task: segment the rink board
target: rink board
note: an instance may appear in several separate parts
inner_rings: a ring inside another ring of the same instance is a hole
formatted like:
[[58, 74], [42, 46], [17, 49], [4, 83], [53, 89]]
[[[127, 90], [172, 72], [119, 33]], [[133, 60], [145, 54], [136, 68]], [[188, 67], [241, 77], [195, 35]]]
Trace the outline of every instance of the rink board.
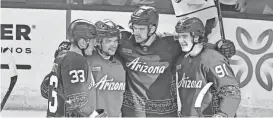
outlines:
[[[44, 76], [50, 71], [53, 60], [53, 55], [59, 43], [66, 38], [65, 33], [67, 17], [67, 10], [19, 9], [1, 8], [1, 15], [2, 17], [1, 26], [5, 26], [4, 37], [1, 37], [1, 64], [7, 64], [6, 62], [11, 58], [15, 59], [16, 64], [20, 65], [20, 69], [17, 69], [19, 77], [16, 85], [6, 104], [5, 109], [26, 110], [37, 110], [41, 111], [46, 109], [46, 100], [41, 97], [39, 87]], [[224, 18], [224, 26], [227, 39], [231, 40], [235, 43], [237, 51], [237, 55], [232, 57], [231, 62], [234, 72], [240, 80], [240, 84], [242, 93], [242, 99], [238, 113], [241, 116], [273, 116], [273, 94], [272, 87], [273, 65], [273, 48], [272, 44], [273, 38], [273, 33], [272, 29], [273, 25], [273, 21], [229, 18]], [[103, 19], [111, 19], [118, 24], [119, 24], [129, 31], [128, 23], [131, 13], [127, 12], [83, 11], [76, 10], [78, 11], [71, 11], [71, 20], [81, 18], [90, 20], [94, 22]], [[174, 32], [174, 26], [176, 22], [175, 16], [171, 15], [160, 15], [160, 18], [158, 30], [160, 32]], [[1, 100], [9, 85], [10, 69], [1, 69]], [[9, 55], [7, 51], [12, 51], [12, 56]], [[215, 35], [214, 38], [219, 37], [219, 35]], [[4, 48], [8, 48], [8, 50], [4, 50]]]

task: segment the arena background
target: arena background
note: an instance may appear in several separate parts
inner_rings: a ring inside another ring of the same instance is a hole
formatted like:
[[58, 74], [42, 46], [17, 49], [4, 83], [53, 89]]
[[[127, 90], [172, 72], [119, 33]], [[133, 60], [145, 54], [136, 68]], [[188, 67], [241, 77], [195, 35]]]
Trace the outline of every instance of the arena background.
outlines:
[[[13, 57], [17, 65], [18, 77], [17, 82], [5, 106], [2, 116], [44, 116], [46, 107], [47, 100], [41, 97], [39, 89], [40, 84], [44, 76], [50, 71], [53, 60], [53, 55], [59, 43], [66, 38], [66, 28], [70, 21], [80, 18], [95, 21], [103, 19], [110, 19], [119, 24], [129, 31], [128, 23], [131, 13], [137, 6], [133, 4], [117, 5], [100, 3], [87, 5], [87, 3], [76, 2], [70, 3], [53, 3], [57, 1], [50, 0], [52, 3], [43, 2], [37, 3], [24, 0], [14, 0], [13, 2], [6, 0], [2, 1], [1, 16], [1, 101], [9, 86], [11, 70], [5, 67], [10, 59]], [[272, 89], [273, 65], [273, 17], [264, 15], [253, 15], [242, 13], [223, 12], [224, 18], [224, 26], [227, 39], [231, 40], [235, 43], [237, 51], [236, 55], [232, 57], [230, 61], [234, 70], [237, 79], [240, 79], [240, 85], [242, 92], [242, 99], [238, 113], [238, 116], [249, 116], [266, 117], [273, 116], [273, 93]], [[170, 2], [163, 0], [155, 2], [155, 6], [160, 10], [160, 16], [158, 32], [174, 32], [174, 27], [176, 19]]]

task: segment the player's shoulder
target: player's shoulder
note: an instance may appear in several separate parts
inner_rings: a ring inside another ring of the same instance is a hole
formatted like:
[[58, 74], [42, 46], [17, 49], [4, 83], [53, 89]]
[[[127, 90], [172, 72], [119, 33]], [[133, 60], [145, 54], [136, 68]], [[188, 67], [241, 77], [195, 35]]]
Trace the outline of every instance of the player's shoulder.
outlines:
[[72, 51], [67, 51], [62, 60], [62, 65], [67, 67], [68, 66], [81, 66], [87, 63], [86, 58], [82, 55]]
[[174, 42], [174, 37], [171, 35], [163, 35], [157, 34], [158, 37], [165, 40], [173, 40]]
[[168, 44], [178, 45], [180, 43], [177, 41], [175, 41], [173, 36], [163, 36], [157, 35], [157, 39], [158, 38]]
[[129, 39], [132, 35], [132, 33], [128, 31], [124, 30], [120, 31], [120, 39], [123, 40], [129, 40]]
[[157, 36], [158, 39], [156, 40], [159, 40], [160, 43], [164, 45], [164, 48], [166, 46], [167, 47], [172, 51], [180, 52], [181, 50], [181, 49], [180, 45], [178, 41], [175, 41], [173, 36]]
[[227, 61], [226, 57], [222, 55], [222, 54], [215, 50], [214, 49], [204, 48], [200, 55], [201, 55], [201, 58], [204, 63], [209, 64], [210, 64], [221, 61]]
[[65, 50], [64, 50], [60, 52], [59, 53], [54, 60], [54, 63], [59, 64], [63, 62], [63, 61], [67, 56], [69, 51]]

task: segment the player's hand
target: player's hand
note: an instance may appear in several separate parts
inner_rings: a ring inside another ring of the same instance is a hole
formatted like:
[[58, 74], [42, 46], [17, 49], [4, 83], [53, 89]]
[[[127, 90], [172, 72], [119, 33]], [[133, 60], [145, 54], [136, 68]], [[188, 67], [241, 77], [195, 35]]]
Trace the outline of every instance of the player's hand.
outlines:
[[225, 56], [225, 57], [230, 58], [234, 55], [235, 55], [236, 51], [235, 46], [233, 42], [229, 40], [224, 40], [222, 39], [216, 42], [216, 50], [218, 51]]
[[65, 50], [69, 50], [71, 45], [71, 43], [67, 40], [64, 41], [59, 44], [59, 45], [57, 50], [55, 51], [54, 58], [56, 58], [61, 51]]
[[50, 73], [45, 76], [43, 81], [41, 85], [40, 86], [40, 90], [42, 97], [45, 97], [43, 98], [48, 99], [49, 87], [48, 89], [49, 83], [49, 79], [52, 75], [51, 71]]

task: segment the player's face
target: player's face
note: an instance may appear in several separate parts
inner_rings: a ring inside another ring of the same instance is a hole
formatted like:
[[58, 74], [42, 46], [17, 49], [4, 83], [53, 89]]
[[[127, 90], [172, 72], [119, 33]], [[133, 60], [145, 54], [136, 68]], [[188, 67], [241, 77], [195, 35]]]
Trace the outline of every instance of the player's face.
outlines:
[[135, 39], [136, 42], [139, 43], [143, 42], [143, 41], [147, 40], [148, 36], [148, 31], [149, 33], [148, 26], [144, 25], [141, 25], [133, 24], [133, 25], [132, 29], [133, 27], [133, 32]]
[[108, 55], [110, 56], [114, 55], [117, 49], [118, 43], [118, 37], [113, 37], [109, 38], [105, 38], [102, 40], [102, 44], [101, 44], [103, 52]]
[[181, 46], [183, 52], [186, 52], [190, 51], [193, 45], [193, 37], [189, 34], [191, 33], [178, 33], [178, 38], [177, 39], [179, 42]]
[[85, 54], [88, 55], [92, 55], [93, 49], [94, 51], [94, 47], [96, 44], [96, 39], [91, 39], [89, 43], [88, 41], [88, 45], [89, 45], [87, 49], [85, 50]]

